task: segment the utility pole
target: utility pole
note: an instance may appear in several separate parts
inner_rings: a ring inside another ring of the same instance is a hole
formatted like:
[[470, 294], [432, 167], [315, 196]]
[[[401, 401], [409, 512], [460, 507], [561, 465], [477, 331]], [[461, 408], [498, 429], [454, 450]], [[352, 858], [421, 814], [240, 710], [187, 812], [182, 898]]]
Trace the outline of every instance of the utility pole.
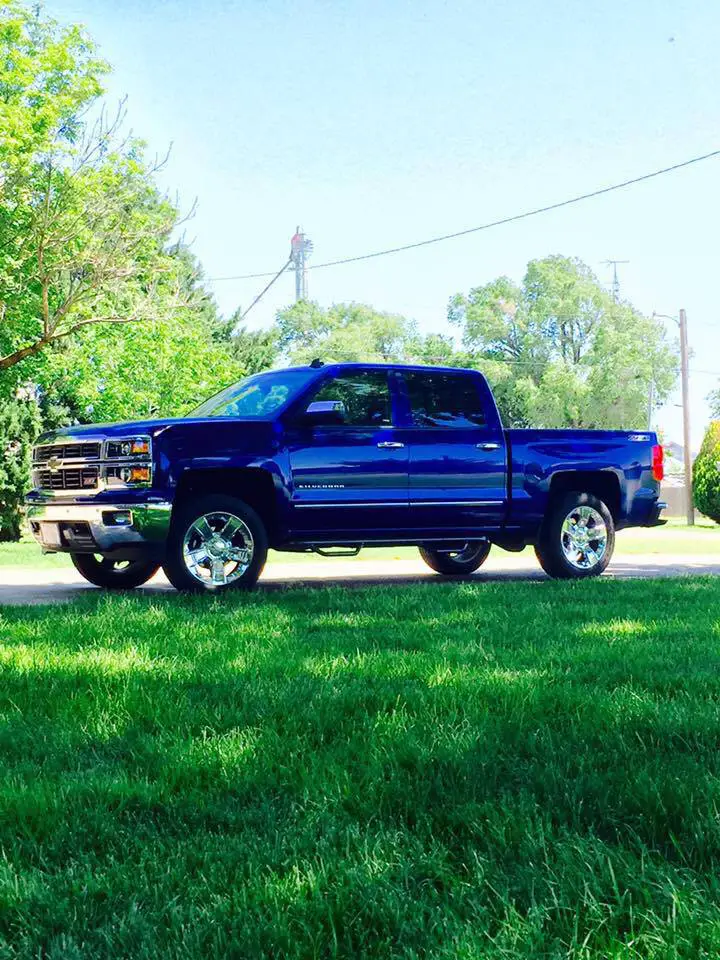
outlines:
[[291, 240], [291, 248], [290, 259], [295, 266], [296, 292], [296, 302], [308, 299], [307, 275], [306, 262], [313, 249], [312, 241], [308, 239], [298, 225], [296, 231]]
[[619, 298], [620, 286], [617, 268], [619, 264], [626, 264], [630, 262], [627, 260], [607, 260], [603, 263], [613, 267], [613, 271], [612, 294], [614, 302], [618, 302]]
[[694, 525], [694, 511], [692, 481], [692, 469], [690, 423], [689, 388], [689, 358], [686, 311], [680, 308], [679, 315], [681, 361], [681, 376], [683, 419], [683, 443], [687, 523], [691, 526]]

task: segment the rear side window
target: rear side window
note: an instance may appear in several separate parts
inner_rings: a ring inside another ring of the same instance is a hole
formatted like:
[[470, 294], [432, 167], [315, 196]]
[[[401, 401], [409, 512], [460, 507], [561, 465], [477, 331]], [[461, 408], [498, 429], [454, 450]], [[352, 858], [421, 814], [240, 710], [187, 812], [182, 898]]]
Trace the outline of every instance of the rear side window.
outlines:
[[405, 372], [404, 377], [407, 385], [413, 425], [422, 427], [473, 428], [485, 426], [486, 420], [477, 386], [474, 378], [465, 374], [441, 373]]
[[383, 371], [358, 371], [337, 376], [323, 384], [311, 399], [313, 401], [340, 401], [343, 406], [343, 421], [345, 425], [369, 427], [389, 426], [392, 422], [390, 393], [387, 374]]

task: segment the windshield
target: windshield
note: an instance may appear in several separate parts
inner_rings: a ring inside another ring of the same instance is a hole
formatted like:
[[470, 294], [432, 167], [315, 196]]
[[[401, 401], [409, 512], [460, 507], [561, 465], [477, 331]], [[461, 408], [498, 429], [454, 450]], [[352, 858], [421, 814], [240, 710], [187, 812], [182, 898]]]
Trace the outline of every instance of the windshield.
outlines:
[[282, 406], [302, 389], [316, 374], [315, 370], [287, 369], [252, 376], [232, 385], [206, 401], [188, 415], [192, 417], [246, 417], [267, 418]]

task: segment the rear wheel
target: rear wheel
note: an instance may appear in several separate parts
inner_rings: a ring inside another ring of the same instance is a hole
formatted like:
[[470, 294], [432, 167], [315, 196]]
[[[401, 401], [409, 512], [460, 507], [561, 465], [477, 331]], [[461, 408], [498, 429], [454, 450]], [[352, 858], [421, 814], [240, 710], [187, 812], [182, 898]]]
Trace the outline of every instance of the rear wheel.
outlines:
[[615, 539], [615, 531], [613, 518], [606, 504], [594, 495], [580, 492], [571, 492], [560, 498], [551, 508], [535, 551], [542, 567], [549, 576], [556, 578], [584, 578], [601, 575], [607, 567], [613, 555]]
[[89, 582], [97, 586], [110, 589], [132, 589], [145, 583], [155, 575], [159, 568], [159, 564], [152, 561], [138, 560], [116, 560], [93, 554], [71, 554], [71, 559], [78, 572]]
[[262, 522], [256, 512], [241, 500], [225, 495], [209, 495], [181, 508], [172, 526], [163, 570], [170, 581], [179, 590], [197, 592], [249, 588], [255, 584], [264, 566], [267, 554], [267, 536]]
[[481, 566], [486, 560], [492, 545], [486, 541], [475, 541], [467, 543], [462, 549], [455, 551], [440, 551], [420, 546], [419, 551], [422, 558], [430, 568], [441, 574], [458, 576], [471, 574]]

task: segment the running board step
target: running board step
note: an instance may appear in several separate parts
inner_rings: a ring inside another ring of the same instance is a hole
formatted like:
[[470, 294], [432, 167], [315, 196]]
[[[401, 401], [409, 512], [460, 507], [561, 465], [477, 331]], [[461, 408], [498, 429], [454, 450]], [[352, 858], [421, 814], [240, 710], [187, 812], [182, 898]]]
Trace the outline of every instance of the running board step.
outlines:
[[314, 552], [321, 556], [330, 558], [335, 557], [353, 557], [358, 555], [362, 545], [353, 546], [323, 547], [315, 546], [312, 548]]

